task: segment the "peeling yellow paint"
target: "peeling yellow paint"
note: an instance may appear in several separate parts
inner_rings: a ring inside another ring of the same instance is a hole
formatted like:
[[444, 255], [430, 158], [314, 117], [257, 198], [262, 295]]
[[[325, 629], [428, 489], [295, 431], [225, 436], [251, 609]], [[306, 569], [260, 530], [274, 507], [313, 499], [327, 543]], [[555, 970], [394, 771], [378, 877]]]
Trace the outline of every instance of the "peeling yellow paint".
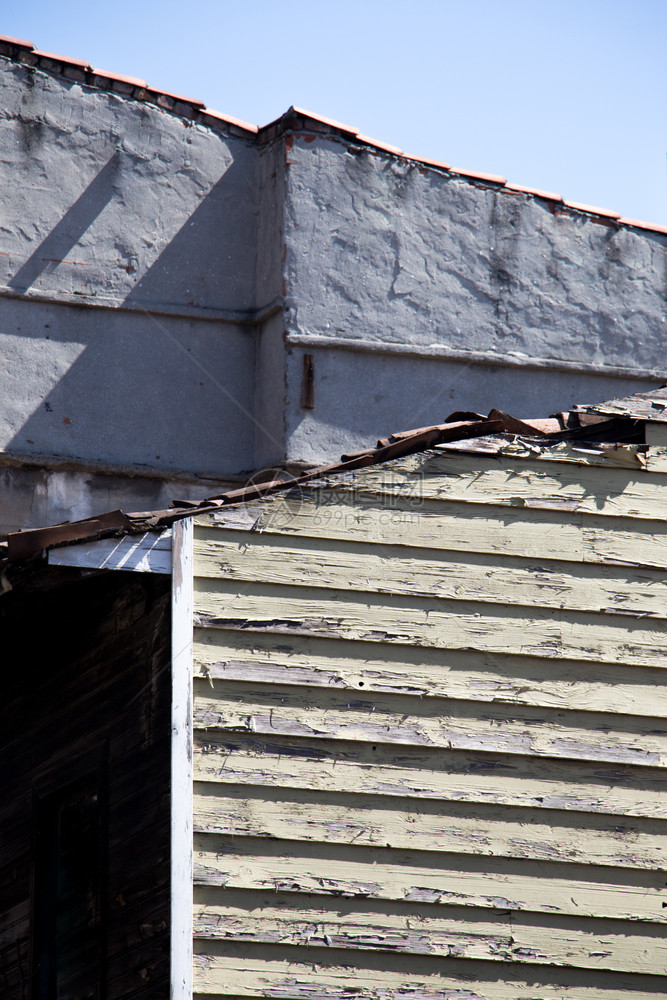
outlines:
[[253, 728], [247, 736], [246, 716], [241, 727], [246, 733], [229, 732], [229, 718], [225, 718], [225, 731], [198, 731], [195, 741], [194, 772], [196, 780], [257, 786], [336, 791], [353, 790], [358, 793], [525, 806], [533, 808], [660, 818], [667, 819], [667, 774], [659, 768], [637, 781], [634, 768], [592, 762], [586, 766], [582, 757], [566, 760], [505, 755], [505, 746], [494, 755], [491, 746], [483, 743], [478, 753], [379, 744], [371, 747], [366, 734], [364, 740], [345, 739], [337, 732], [331, 740], [306, 740], [278, 735], [279, 725]]
[[428, 956], [380, 955], [371, 962], [366, 955], [356, 962], [357, 953], [334, 948], [252, 947], [245, 943], [198, 942], [199, 951], [195, 960], [195, 996], [223, 995], [227, 997], [269, 997], [284, 1000], [537, 1000], [653, 1000], [667, 995], [663, 977], [636, 976], [615, 972], [606, 974], [598, 970], [521, 967], [455, 958], [445, 959]]
[[558, 608], [497, 607], [482, 601], [451, 601], [430, 597], [393, 596], [342, 590], [333, 592], [320, 589], [248, 583], [241, 587], [233, 581], [198, 578], [195, 584], [198, 622], [209, 627], [231, 627], [265, 629], [271, 632], [318, 635], [348, 639], [452, 649], [461, 649], [573, 659], [582, 657], [595, 661], [667, 667], [667, 620], [572, 611]]
[[195, 548], [195, 571], [198, 577], [337, 589], [349, 587], [365, 592], [394, 595], [427, 595], [438, 598], [598, 612], [602, 611], [637, 616], [667, 617], [667, 587], [663, 570], [645, 568], [640, 571], [604, 565], [576, 565], [545, 558], [531, 560], [467, 552], [464, 561], [458, 554], [444, 550], [419, 550], [396, 546], [310, 539], [287, 539], [255, 533], [226, 532], [223, 538], [197, 540]]
[[203, 888], [197, 890], [194, 911], [195, 938], [225, 941], [248, 941], [272, 944], [383, 951], [508, 962], [570, 966], [573, 955], [578, 955], [581, 968], [660, 975], [667, 964], [667, 942], [663, 927], [644, 925], [633, 927], [624, 921], [590, 919], [583, 929], [576, 918], [562, 918], [557, 926], [549, 916], [532, 913], [449, 911], [422, 902], [417, 912], [411, 902], [366, 902], [339, 898], [335, 910], [288, 893], [261, 893]]
[[220, 539], [220, 528], [229, 524], [236, 530], [283, 538], [299, 536], [454, 551], [487, 553], [591, 563], [615, 563], [632, 566], [667, 568], [667, 526], [662, 522], [575, 512], [570, 508], [551, 510], [535, 501], [533, 506], [492, 504], [489, 497], [484, 503], [469, 504], [443, 499], [426, 499], [397, 493], [388, 498], [389, 506], [384, 508], [382, 496], [338, 489], [330, 493], [320, 490], [304, 493], [296, 504], [280, 496], [268, 497], [248, 510], [248, 516], [242, 519], [237, 508], [198, 518], [198, 538], [202, 542]]
[[309, 1000], [648, 1000], [667, 995], [665, 952], [667, 820], [667, 582], [667, 451], [629, 446], [602, 452], [567, 444], [529, 454], [519, 441], [499, 455], [431, 453], [360, 471], [293, 497], [273, 497], [197, 519], [195, 605], [195, 976], [197, 997]]
[[496, 754], [521, 754], [658, 767], [667, 765], [667, 723], [657, 728], [654, 719], [618, 718], [611, 733], [604, 715], [572, 711], [568, 713], [515, 706], [442, 702], [432, 699], [421, 707], [403, 696], [380, 695], [351, 697], [345, 692], [319, 691], [316, 700], [307, 689], [294, 688], [283, 692], [278, 688], [215, 682], [217, 690], [197, 679], [194, 719], [196, 728], [252, 732], [265, 735], [303, 737], [312, 741], [327, 738], [394, 745], [397, 753], [403, 745], [409, 747], [475, 750]]
[[229, 837], [205, 833], [195, 835], [195, 881], [198, 886], [260, 890], [331, 897], [330, 908], [334, 910], [339, 898], [376, 899], [436, 904], [440, 906], [539, 912], [556, 916], [600, 917], [654, 923], [667, 923], [667, 889], [662, 871], [585, 866], [493, 856], [450, 855], [426, 851], [397, 851], [391, 848], [361, 847], [357, 844], [325, 844]]
[[195, 782], [195, 827], [196, 831], [241, 836], [392, 847], [401, 850], [423, 850], [479, 855], [500, 854], [511, 858], [655, 869], [667, 867], [667, 844], [662, 821], [628, 817], [620, 823], [616, 817], [542, 811], [537, 815], [528, 809], [393, 798], [355, 795], [328, 791], [314, 795], [294, 790], [237, 786], [218, 787]]
[[465, 650], [445, 650], [376, 644], [298, 635], [282, 636], [278, 642], [274, 634], [249, 630], [195, 629], [195, 675], [223, 680], [344, 689], [356, 692], [396, 692], [421, 698], [440, 697], [476, 701], [497, 702], [667, 718], [667, 689], [661, 669], [646, 668], [559, 659], [557, 672], [552, 659]]

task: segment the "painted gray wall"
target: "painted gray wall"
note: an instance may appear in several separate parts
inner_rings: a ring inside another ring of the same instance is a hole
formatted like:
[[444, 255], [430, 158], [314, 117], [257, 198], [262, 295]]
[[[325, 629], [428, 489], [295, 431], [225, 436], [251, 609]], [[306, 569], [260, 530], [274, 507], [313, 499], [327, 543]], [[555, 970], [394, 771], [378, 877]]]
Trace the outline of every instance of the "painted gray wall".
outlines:
[[[661, 349], [666, 327], [667, 238], [570, 211], [540, 199], [469, 180], [363, 146], [342, 135], [303, 130], [293, 119], [244, 140], [149, 104], [0, 58], [4, 105], [0, 112], [0, 369], [0, 502], [2, 527], [47, 523], [113, 506], [129, 509], [163, 505], [168, 496], [198, 497], [257, 468], [285, 462], [301, 465], [328, 461], [394, 431], [442, 421], [452, 410], [502, 408], [526, 417], [638, 390], [666, 373]], [[302, 408], [303, 354], [312, 354], [315, 365], [315, 407]]]
[[135, 468], [108, 470], [92, 468], [89, 463], [66, 460], [13, 458], [5, 454], [0, 456], [0, 536], [21, 528], [39, 527], [87, 518], [106, 511], [121, 509], [127, 512], [149, 511], [166, 509], [174, 499], [196, 501], [236, 486], [237, 482], [184, 475], [172, 476], [162, 473], [142, 474]]
[[0, 186], [6, 194], [0, 225], [0, 449], [14, 453], [43, 454], [217, 475], [253, 468], [254, 430], [247, 416], [254, 408], [255, 329], [251, 319], [256, 309], [258, 154], [254, 147], [145, 104], [50, 76], [41, 71], [5, 62], [0, 150]]
[[367, 150], [351, 153], [346, 143], [320, 139], [311, 142], [295, 141], [290, 154], [286, 212], [286, 271], [291, 328], [295, 333], [431, 346], [509, 356], [646, 370], [663, 363], [660, 350], [667, 330], [667, 253], [665, 236], [634, 230], [556, 207], [552, 203], [494, 186], [478, 184], [415, 163]]
[[[288, 374], [286, 422], [289, 458], [296, 461], [315, 461], [329, 441], [339, 447], [366, 446], [375, 435], [441, 421], [454, 409], [470, 409], [486, 413], [494, 405], [524, 416], [544, 415], [583, 400], [597, 400], [646, 387], [646, 380], [667, 377], [663, 348], [667, 325], [667, 238], [564, 209], [542, 199], [471, 181], [338, 139], [297, 137], [290, 152], [285, 213], [287, 332], [292, 352]], [[299, 405], [304, 352], [314, 352], [316, 368], [316, 409], [304, 411]]]
[[[571, 403], [609, 399], [645, 389], [648, 384], [642, 380], [598, 376], [572, 371], [548, 370], [440, 360], [409, 355], [387, 355], [327, 348], [316, 349], [293, 346], [288, 365], [288, 382], [290, 389], [286, 411], [288, 454], [294, 463], [315, 464], [326, 446], [332, 455], [365, 448], [392, 433], [441, 423], [451, 413], [461, 410], [488, 413], [492, 406], [525, 417], [540, 417], [568, 408]], [[316, 376], [315, 392], [316, 406], [312, 411], [299, 406], [304, 353], [313, 351]]]

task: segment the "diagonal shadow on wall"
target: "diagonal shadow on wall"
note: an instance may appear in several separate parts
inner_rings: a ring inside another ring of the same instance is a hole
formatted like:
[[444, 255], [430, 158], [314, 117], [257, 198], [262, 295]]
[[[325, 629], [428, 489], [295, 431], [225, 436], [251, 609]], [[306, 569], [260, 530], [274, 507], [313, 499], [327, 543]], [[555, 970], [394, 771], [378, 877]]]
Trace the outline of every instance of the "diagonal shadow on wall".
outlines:
[[52, 269], [64, 260], [85, 232], [93, 223], [113, 197], [115, 192], [115, 181], [119, 166], [119, 155], [115, 152], [61, 219], [10, 280], [8, 286], [17, 291], [26, 292], [46, 269]]
[[164, 307], [170, 304], [237, 311], [253, 310], [256, 306], [256, 270], [257, 248], [256, 204], [257, 194], [254, 165], [242, 156], [229, 165], [220, 178], [210, 189], [151, 265], [142, 275], [125, 297], [125, 305], [139, 308]]
[[[10, 439], [0, 445], [13, 452], [59, 455], [122, 464], [146, 465], [205, 473], [224, 473], [252, 467], [255, 347], [252, 329], [190, 317], [168, 315], [172, 305], [245, 311], [254, 307], [256, 255], [256, 174], [254, 162], [242, 152], [204, 193], [193, 211], [186, 215], [178, 180], [162, 187], [164, 194], [159, 209], [178, 230], [125, 297], [123, 310], [10, 300], [3, 302], [3, 329], [15, 345], [14, 378], [24, 411]], [[63, 259], [113, 196], [115, 187], [133, 181], [130, 170], [116, 178], [117, 158], [112, 158], [12, 279], [12, 288], [27, 289], [51, 258]], [[24, 374], [37, 358], [43, 383]], [[115, 226], [131, 235], [132, 214]], [[115, 249], [104, 266], [119, 267]], [[78, 344], [78, 356], [66, 363], [66, 353]]]

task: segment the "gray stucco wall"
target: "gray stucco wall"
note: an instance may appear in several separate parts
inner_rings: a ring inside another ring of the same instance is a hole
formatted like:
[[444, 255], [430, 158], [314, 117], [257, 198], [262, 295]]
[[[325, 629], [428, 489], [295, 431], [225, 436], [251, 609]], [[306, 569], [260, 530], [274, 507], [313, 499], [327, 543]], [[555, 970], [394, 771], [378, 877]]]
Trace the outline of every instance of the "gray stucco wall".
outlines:
[[255, 329], [252, 320], [256, 307], [258, 150], [241, 139], [231, 139], [155, 107], [3, 61], [3, 107], [0, 119], [0, 189], [5, 193], [0, 229], [0, 449], [16, 453], [43, 454], [219, 475], [253, 467], [254, 433], [247, 416], [254, 406]]
[[667, 237], [624, 228], [523, 194], [445, 174], [419, 164], [363, 149], [353, 153], [344, 142], [319, 139], [309, 142], [296, 140], [290, 153], [286, 213], [286, 276], [289, 289], [290, 329], [297, 333], [419, 345], [443, 345], [457, 350], [635, 369], [641, 372], [656, 368], [667, 326]]
[[[312, 461], [328, 440], [363, 446], [378, 433], [442, 421], [453, 409], [487, 411], [495, 405], [525, 416], [542, 415], [582, 400], [596, 400], [633, 391], [667, 374], [662, 347], [667, 327], [667, 239], [662, 235], [631, 229], [534, 197], [462, 178], [333, 138], [297, 136], [290, 153], [285, 214], [287, 334], [292, 349], [287, 388], [288, 455], [295, 461]], [[313, 351], [316, 365], [316, 409], [303, 412], [299, 406], [303, 352]]]

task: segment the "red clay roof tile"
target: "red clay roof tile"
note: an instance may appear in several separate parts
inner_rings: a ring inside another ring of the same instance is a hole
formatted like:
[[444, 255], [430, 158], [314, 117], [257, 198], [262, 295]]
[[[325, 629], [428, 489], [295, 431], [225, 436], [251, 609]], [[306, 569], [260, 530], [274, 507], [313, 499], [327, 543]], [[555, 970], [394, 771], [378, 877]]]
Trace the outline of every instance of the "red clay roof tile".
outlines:
[[24, 48], [34, 49], [34, 44], [30, 41], [4, 35], [0, 35], [0, 43], [5, 43]]
[[401, 149], [395, 146], [381, 142], [365, 135], [357, 133], [355, 138], [360, 142], [380, 150], [388, 152], [394, 155], [401, 156], [405, 155]]
[[204, 117], [209, 117], [227, 124], [233, 125], [239, 128], [254, 134], [258, 133], [258, 127], [252, 124], [225, 114], [207, 108], [203, 108], [201, 112]]
[[501, 175], [491, 174], [476, 171], [466, 170], [462, 170], [458, 168], [451, 168], [454, 173], [463, 177], [484, 181], [500, 185], [506, 185], [506, 178]]
[[308, 118], [336, 129], [347, 134], [358, 135], [358, 129], [336, 120], [325, 117], [296, 106], [292, 106], [287, 113], [293, 112], [295, 114], [302, 117]]
[[566, 207], [579, 211], [615, 219], [620, 219], [620, 213], [605, 209], [585, 204], [569, 201], [565, 201], [564, 203]]
[[151, 93], [171, 99], [171, 100], [190, 105], [196, 108], [204, 108], [205, 106], [204, 102], [198, 99], [192, 98], [161, 89], [160, 88], [150, 87], [149, 89]]
[[555, 202], [562, 202], [563, 200], [562, 196], [554, 193], [517, 184], [513, 184], [508, 182], [506, 186], [508, 190], [514, 191], [531, 195]]
[[405, 154], [407, 158], [437, 169], [445, 170], [449, 171], [451, 169], [450, 164], [426, 157], [416, 156]]
[[635, 228], [640, 228], [646, 230], [662, 233], [667, 233], [667, 226], [655, 224], [643, 221], [631, 219], [622, 216], [619, 220], [620, 224], [629, 226]]
[[33, 55], [39, 58], [44, 58], [67, 65], [73, 65], [88, 71], [92, 68], [87, 61], [75, 58], [36, 49], [34, 48]]
[[147, 82], [135, 77], [94, 68], [92, 71], [95, 76], [97, 76], [114, 81], [124, 83], [137, 88], [144, 89], [148, 88]]

